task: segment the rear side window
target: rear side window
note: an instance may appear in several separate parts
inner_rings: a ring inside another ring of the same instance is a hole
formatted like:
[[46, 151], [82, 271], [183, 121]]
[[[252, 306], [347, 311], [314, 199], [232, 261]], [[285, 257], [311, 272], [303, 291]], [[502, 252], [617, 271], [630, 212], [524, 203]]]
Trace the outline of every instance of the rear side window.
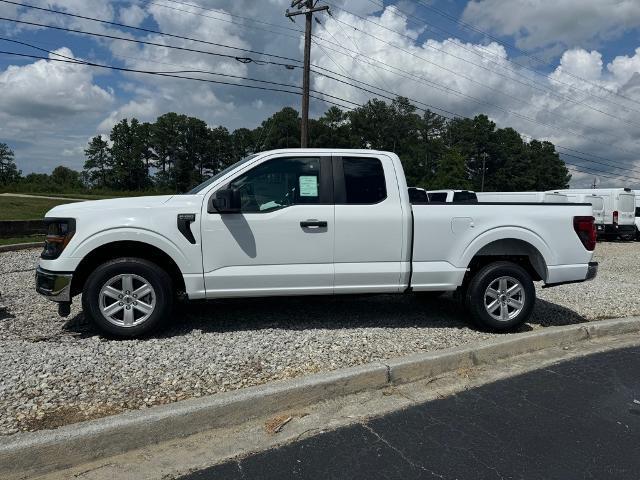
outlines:
[[635, 215], [636, 217], [640, 217], [640, 207], [636, 207], [635, 211]]
[[587, 198], [586, 201], [587, 203], [591, 203], [594, 211], [602, 211], [604, 208], [604, 200], [600, 197], [590, 197], [592, 198]]
[[380, 160], [375, 158], [367, 158], [343, 157], [343, 167], [345, 183], [346, 204], [373, 204], [378, 203], [385, 199], [387, 195], [385, 178], [382, 164]]
[[453, 203], [477, 203], [478, 201], [477, 197], [475, 193], [476, 192], [463, 191], [459, 192], [455, 192], [453, 196]]
[[624, 194], [619, 196], [619, 207], [620, 211], [625, 212], [635, 212], [635, 199], [633, 195], [624, 195]]
[[435, 193], [429, 193], [429, 201], [432, 202], [439, 202], [443, 203], [446, 202], [447, 197], [447, 193], [445, 192], [439, 192]]

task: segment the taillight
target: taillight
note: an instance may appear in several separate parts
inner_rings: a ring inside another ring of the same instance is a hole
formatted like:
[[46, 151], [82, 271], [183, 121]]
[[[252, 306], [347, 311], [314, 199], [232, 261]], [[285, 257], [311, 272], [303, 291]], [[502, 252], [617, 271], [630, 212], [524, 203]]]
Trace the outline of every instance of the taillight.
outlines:
[[590, 216], [578, 216], [573, 218], [574, 229], [580, 240], [586, 249], [590, 251], [595, 250], [596, 244], [596, 230], [594, 217]]
[[619, 216], [619, 212], [617, 211], [613, 211], [613, 224], [616, 225], [618, 224]]

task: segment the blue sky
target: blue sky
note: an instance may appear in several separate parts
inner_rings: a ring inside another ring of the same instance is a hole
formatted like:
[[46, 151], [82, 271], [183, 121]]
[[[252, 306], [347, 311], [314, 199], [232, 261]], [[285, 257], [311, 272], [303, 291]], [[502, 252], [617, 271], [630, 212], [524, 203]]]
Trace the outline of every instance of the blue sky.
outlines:
[[[640, 119], [640, 12], [636, 0], [385, 0], [383, 8], [380, 0], [330, 0], [333, 16], [321, 15], [322, 25], [313, 25], [317, 40], [312, 57], [315, 65], [461, 115], [487, 114], [500, 126], [512, 126], [527, 136], [551, 140], [573, 165], [575, 186], [590, 185], [595, 173], [602, 185], [628, 185], [640, 189], [640, 140], [637, 135]], [[212, 126], [253, 127], [286, 104], [298, 108], [299, 98], [294, 95], [121, 72], [0, 54], [0, 140], [13, 147], [19, 167], [25, 172], [48, 172], [60, 163], [80, 170], [87, 141], [96, 134], [107, 134], [113, 124], [124, 117], [150, 121], [170, 110], [200, 117]], [[301, 20], [294, 24], [283, 16], [287, 0], [135, 0], [24, 0], [24, 3], [296, 59], [302, 57]], [[300, 72], [273, 65], [241, 63], [233, 59], [88, 36], [0, 20], [0, 37], [25, 42], [64, 56], [128, 68], [158, 71], [203, 70], [294, 85], [300, 84]], [[246, 57], [250, 55], [239, 51], [26, 8], [0, 1], [0, 17]], [[360, 105], [373, 95], [317, 75], [313, 79], [313, 88]], [[0, 50], [44, 56], [50, 55], [27, 46], [0, 40]], [[329, 105], [314, 99], [311, 114], [320, 115]], [[223, 79], [205, 74], [189, 74], [200, 78]]]

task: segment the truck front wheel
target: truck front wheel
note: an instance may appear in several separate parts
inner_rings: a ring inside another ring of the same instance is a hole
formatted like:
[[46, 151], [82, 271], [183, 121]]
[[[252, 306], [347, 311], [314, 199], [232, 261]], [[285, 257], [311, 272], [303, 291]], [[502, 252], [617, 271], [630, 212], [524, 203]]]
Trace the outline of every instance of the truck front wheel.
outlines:
[[499, 261], [488, 265], [479, 270], [469, 283], [465, 295], [465, 303], [475, 322], [481, 327], [496, 331], [512, 331], [528, 320], [534, 307], [536, 295], [535, 288], [530, 274], [520, 266], [511, 262]]
[[96, 268], [89, 277], [84, 286], [82, 300], [84, 314], [105, 334], [120, 337], [138, 337], [158, 328], [170, 315], [173, 303], [172, 283], [168, 274], [156, 264], [140, 258], [119, 258], [108, 261]]

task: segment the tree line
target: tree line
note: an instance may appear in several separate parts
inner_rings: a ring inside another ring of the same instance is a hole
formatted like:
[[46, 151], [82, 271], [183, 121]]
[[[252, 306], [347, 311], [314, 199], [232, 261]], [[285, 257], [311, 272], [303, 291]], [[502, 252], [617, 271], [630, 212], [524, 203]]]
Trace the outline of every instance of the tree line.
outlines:
[[[374, 99], [348, 113], [337, 107], [330, 107], [321, 118], [310, 120], [310, 147], [361, 148], [393, 151], [401, 158], [409, 185], [433, 189], [445, 188], [501, 191], [549, 190], [567, 187], [571, 176], [552, 143], [534, 140], [527, 143], [513, 128], [499, 128], [485, 115], [468, 118], [447, 119], [429, 110], [420, 114], [407, 98], [400, 97], [389, 103]], [[252, 153], [279, 148], [295, 148], [300, 146], [300, 117], [295, 109], [286, 106], [253, 129], [241, 128], [231, 131], [222, 126], [210, 127], [200, 119], [171, 112], [158, 117], [155, 122], [141, 122], [136, 119], [123, 119], [113, 127], [108, 140], [100, 136], [93, 137], [85, 149], [86, 159], [82, 173], [64, 167], [57, 167], [51, 175], [33, 174], [22, 177], [13, 160], [13, 155], [6, 145], [0, 144], [0, 186], [35, 191], [79, 190], [184, 192], [231, 164]]]

